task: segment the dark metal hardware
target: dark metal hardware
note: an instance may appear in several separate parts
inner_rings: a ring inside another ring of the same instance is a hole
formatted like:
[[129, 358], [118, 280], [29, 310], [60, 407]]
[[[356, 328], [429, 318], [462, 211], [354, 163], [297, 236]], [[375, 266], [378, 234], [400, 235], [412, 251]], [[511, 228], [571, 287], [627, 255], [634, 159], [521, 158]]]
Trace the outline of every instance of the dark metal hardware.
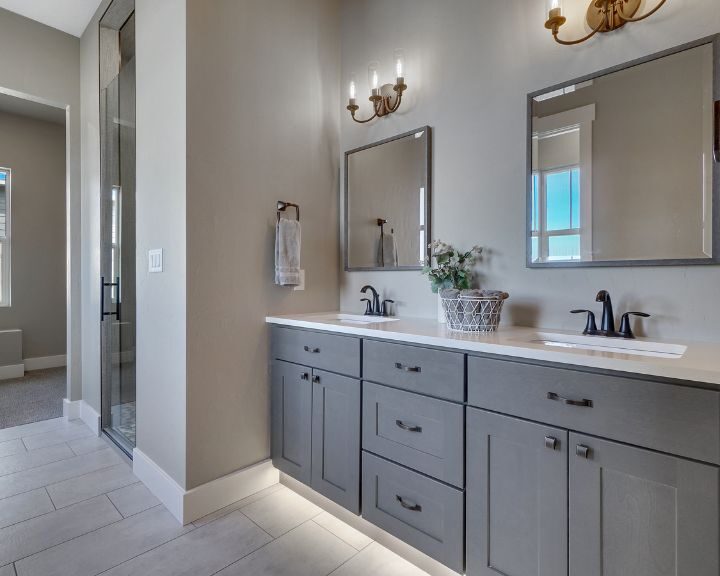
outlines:
[[589, 458], [590, 453], [590, 449], [589, 447], [584, 445], [578, 444], [576, 447], [576, 454], [578, 457], [585, 458], [585, 459]]
[[420, 373], [421, 371], [421, 367], [419, 366], [407, 366], [402, 364], [398, 362], [399, 363], [395, 363], [395, 367], [400, 370], [407, 372], [416, 373]]
[[714, 156], [715, 162], [720, 163], [720, 100], [714, 102], [714, 147], [713, 145], [714, 152]]
[[388, 304], [395, 304], [394, 300], [388, 299], [384, 299], [381, 305], [380, 313], [381, 311], [381, 316], [385, 317], [390, 316], [388, 309]]
[[546, 436], [545, 439], [545, 447], [552, 450], [556, 450], [558, 442], [558, 440], [554, 437], [550, 436]]
[[[104, 275], [101, 279], [101, 292], [100, 296], [101, 304], [101, 312], [100, 310], [101, 321], [104, 321], [105, 317], [114, 315], [117, 321], [120, 321], [121, 304], [120, 287], [120, 278], [117, 276], [115, 282], [106, 283]], [[105, 287], [116, 287], [116, 307], [115, 312], [109, 312], [105, 311]]]
[[414, 503], [406, 502], [404, 498], [399, 495], [396, 495], [396, 500], [400, 503], [402, 507], [411, 511], [415, 511], [419, 512], [422, 511], [422, 506], [418, 504]]
[[362, 298], [360, 302], [366, 302], [366, 309], [364, 314], [367, 316], [371, 316], [372, 314], [372, 303], [370, 299], [366, 298]]
[[291, 207], [296, 209], [296, 215], [297, 221], [300, 221], [300, 209], [299, 205], [293, 203], [282, 201], [277, 201], [277, 219], [279, 223], [280, 217], [280, 213], [285, 211]]
[[360, 289], [361, 293], [366, 294], [369, 290], [372, 294], [372, 306], [370, 309], [369, 315], [366, 309], [366, 315], [379, 316], [381, 315], [381, 308], [379, 294], [375, 288], [370, 285], [366, 285]]
[[566, 405], [582, 407], [592, 407], [593, 405], [592, 401], [587, 399], [577, 400], [569, 399], [559, 395], [553, 392], [547, 392], [547, 399], [554, 401], [558, 401]]
[[421, 433], [422, 431], [422, 427], [418, 426], [411, 426], [406, 424], [400, 420], [396, 420], [396, 425], [400, 428], [407, 431], [417, 433]]
[[611, 298], [609, 292], [605, 290], [598, 291], [595, 301], [603, 303], [603, 310], [601, 324], [601, 331], [608, 333], [615, 332], [615, 325], [614, 316]]
[[650, 317], [650, 314], [645, 313], [641, 312], [627, 312], [621, 316], [621, 323], [619, 333], [625, 338], [632, 339], [635, 337], [632, 330], [629, 317], [631, 315], [646, 318]]
[[312, 382], [315, 383], [320, 383], [321, 379], [319, 375], [314, 375], [312, 379]]
[[304, 351], [305, 351], [309, 353], [320, 353], [320, 349], [315, 347], [316, 348], [312, 348], [308, 346], [305, 346], [303, 347]]
[[305, 380], [305, 381], [309, 380], [309, 375], [308, 373], [304, 373], [300, 375], [301, 380]]
[[592, 311], [588, 310], [580, 309], [571, 310], [572, 315], [573, 314], [587, 313], [587, 317], [586, 326], [582, 334], [588, 334], [592, 332], [597, 332], [597, 327], [596, 322], [595, 315]]

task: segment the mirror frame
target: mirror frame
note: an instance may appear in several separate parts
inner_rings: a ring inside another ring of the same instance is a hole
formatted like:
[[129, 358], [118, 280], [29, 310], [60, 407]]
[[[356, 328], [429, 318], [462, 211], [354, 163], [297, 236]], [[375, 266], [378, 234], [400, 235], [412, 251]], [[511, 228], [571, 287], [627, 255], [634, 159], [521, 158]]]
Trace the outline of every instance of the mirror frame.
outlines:
[[431, 256], [429, 245], [432, 241], [432, 130], [430, 126], [422, 126], [416, 129], [363, 146], [345, 152], [344, 169], [344, 243], [343, 252], [344, 268], [345, 272], [374, 271], [394, 272], [401, 271], [422, 271], [423, 265], [411, 266], [383, 267], [351, 267], [349, 261], [349, 174], [348, 167], [350, 155], [359, 152], [366, 150], [413, 135], [424, 130], [426, 134], [426, 148], [424, 157], [425, 161], [424, 170], [426, 196], [425, 200], [426, 230], [427, 245], [425, 251], [427, 258]]
[[712, 230], [713, 234], [712, 245], [712, 257], [704, 258], [633, 260], [532, 262], [532, 144], [533, 122], [533, 101], [535, 97], [553, 91], [600, 77], [708, 44], [713, 44], [713, 95], [715, 115], [715, 144], [720, 136], [717, 132], [720, 110], [720, 33], [640, 58], [530, 93], [527, 97], [527, 118], [526, 197], [526, 220], [525, 224], [526, 246], [526, 268], [578, 268], [601, 267], [679, 266], [702, 265], [720, 265], [720, 157], [713, 159], [713, 184], [712, 195], [713, 205]]

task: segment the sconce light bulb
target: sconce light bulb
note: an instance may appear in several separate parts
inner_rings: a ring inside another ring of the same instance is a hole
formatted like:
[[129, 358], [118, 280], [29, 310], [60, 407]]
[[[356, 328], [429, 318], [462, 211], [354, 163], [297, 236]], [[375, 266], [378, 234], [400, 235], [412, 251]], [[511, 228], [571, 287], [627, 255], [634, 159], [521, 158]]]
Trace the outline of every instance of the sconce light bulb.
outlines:
[[401, 79], [399, 78], [404, 78], [405, 66], [405, 58], [403, 50], [395, 50], [394, 55], [396, 78]]
[[356, 83], [354, 78], [352, 78], [349, 85], [349, 97], [351, 100], [356, 98]]
[[378, 88], [379, 82], [378, 74], [377, 71], [373, 71], [372, 82], [372, 88], [374, 89]]
[[562, 16], [562, 0], [548, 0], [547, 7], [548, 5], [548, 12], [549, 18], [557, 18]]
[[371, 91], [375, 91], [379, 89], [379, 85], [380, 83], [379, 79], [378, 70], [379, 65], [378, 62], [371, 62], [368, 67], [368, 83]]

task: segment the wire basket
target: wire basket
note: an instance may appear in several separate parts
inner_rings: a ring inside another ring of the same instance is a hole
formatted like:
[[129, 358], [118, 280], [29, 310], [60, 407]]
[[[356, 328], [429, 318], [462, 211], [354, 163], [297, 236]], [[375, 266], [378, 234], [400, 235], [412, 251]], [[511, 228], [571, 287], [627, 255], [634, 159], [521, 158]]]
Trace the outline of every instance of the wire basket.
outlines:
[[498, 297], [471, 297], [445, 298], [441, 297], [442, 306], [445, 314], [448, 330], [464, 332], [491, 332], [496, 330], [500, 322], [501, 314], [505, 299]]

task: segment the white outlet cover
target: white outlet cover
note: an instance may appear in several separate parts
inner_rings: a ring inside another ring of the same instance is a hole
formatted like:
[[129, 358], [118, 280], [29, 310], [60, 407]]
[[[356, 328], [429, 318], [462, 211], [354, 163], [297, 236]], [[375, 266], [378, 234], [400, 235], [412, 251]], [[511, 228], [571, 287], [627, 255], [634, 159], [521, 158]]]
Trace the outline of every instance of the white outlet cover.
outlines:
[[148, 251], [148, 269], [149, 273], [158, 273], [163, 271], [163, 249], [153, 249]]

